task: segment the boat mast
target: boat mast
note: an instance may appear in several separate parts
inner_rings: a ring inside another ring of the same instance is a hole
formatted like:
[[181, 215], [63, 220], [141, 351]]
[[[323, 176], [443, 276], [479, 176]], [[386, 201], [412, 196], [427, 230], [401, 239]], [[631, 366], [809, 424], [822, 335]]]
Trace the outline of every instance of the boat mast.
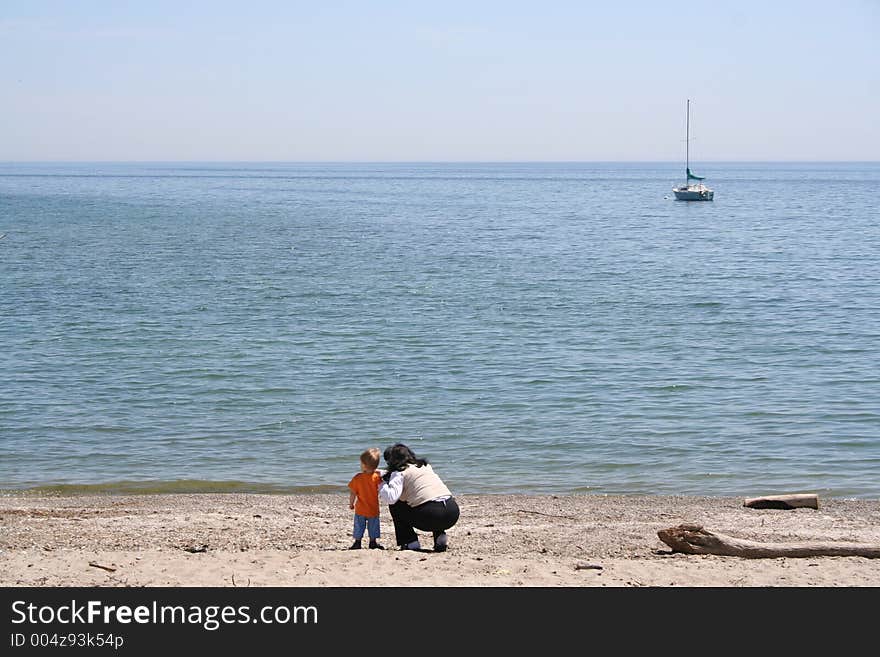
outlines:
[[690, 187], [689, 168], [689, 103], [689, 99], [687, 99], [687, 107], [686, 130], [686, 187]]

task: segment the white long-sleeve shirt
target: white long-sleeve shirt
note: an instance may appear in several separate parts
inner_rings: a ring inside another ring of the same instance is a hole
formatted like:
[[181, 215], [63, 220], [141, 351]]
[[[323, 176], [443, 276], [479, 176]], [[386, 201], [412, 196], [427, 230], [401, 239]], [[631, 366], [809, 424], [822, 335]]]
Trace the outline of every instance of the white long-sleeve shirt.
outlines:
[[380, 484], [378, 495], [381, 502], [389, 504], [393, 504], [398, 501], [403, 491], [403, 474], [399, 471], [392, 472], [387, 483], [383, 480]]
[[[415, 471], [417, 474], [410, 473], [406, 478], [404, 474], [410, 470], [392, 472], [387, 483], [383, 480], [380, 484], [379, 493], [379, 500], [388, 504], [394, 504], [402, 498], [406, 479], [410, 480], [412, 489], [407, 492], [407, 497], [404, 501], [412, 507], [428, 501], [438, 501], [448, 499], [452, 496], [445, 485], [433, 471], [430, 465], [425, 465]], [[434, 497], [427, 497], [433, 492]]]

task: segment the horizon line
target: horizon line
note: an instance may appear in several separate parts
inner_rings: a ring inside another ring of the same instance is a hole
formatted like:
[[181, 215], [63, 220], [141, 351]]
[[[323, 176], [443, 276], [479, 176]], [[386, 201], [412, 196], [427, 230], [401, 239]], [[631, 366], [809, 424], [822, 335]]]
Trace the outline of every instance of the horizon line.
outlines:
[[[681, 165], [678, 160], [645, 159], [619, 160], [496, 160], [411, 159], [389, 160], [355, 159], [346, 160], [326, 159], [301, 160], [264, 159], [27, 159], [25, 160], [0, 160], [0, 164], [175, 164], [407, 164], [635, 164], [670, 164]], [[778, 160], [746, 159], [719, 159], [717, 160], [700, 160], [697, 166], [705, 164], [844, 164], [858, 163], [863, 164], [880, 164], [880, 159], [854, 159], [850, 160], [834, 159], [824, 159], [810, 160], [806, 159]]]

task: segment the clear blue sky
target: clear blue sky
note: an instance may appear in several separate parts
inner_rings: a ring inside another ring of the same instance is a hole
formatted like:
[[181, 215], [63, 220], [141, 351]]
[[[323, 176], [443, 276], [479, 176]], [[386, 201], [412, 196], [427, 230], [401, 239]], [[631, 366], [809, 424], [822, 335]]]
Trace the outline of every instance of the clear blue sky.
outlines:
[[685, 101], [692, 98], [693, 160], [880, 160], [880, 0], [690, 2], [488, 1], [252, 1], [2, 0], [0, 7], [0, 160], [576, 161], [637, 160], [680, 161], [683, 156]]

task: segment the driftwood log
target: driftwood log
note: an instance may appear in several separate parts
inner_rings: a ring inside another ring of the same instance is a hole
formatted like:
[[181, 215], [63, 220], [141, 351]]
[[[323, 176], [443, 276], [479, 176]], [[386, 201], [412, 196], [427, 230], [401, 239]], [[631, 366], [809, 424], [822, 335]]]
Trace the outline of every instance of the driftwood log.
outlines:
[[818, 495], [809, 493], [807, 494], [793, 494], [768, 496], [746, 499], [743, 506], [751, 508], [762, 509], [792, 509], [801, 507], [818, 509]]
[[880, 558], [880, 545], [849, 543], [819, 542], [767, 543], [738, 539], [709, 531], [698, 525], [681, 525], [658, 531], [658, 537], [675, 552], [680, 552], [688, 554], [730, 556], [749, 558], [809, 557], [827, 556]]

